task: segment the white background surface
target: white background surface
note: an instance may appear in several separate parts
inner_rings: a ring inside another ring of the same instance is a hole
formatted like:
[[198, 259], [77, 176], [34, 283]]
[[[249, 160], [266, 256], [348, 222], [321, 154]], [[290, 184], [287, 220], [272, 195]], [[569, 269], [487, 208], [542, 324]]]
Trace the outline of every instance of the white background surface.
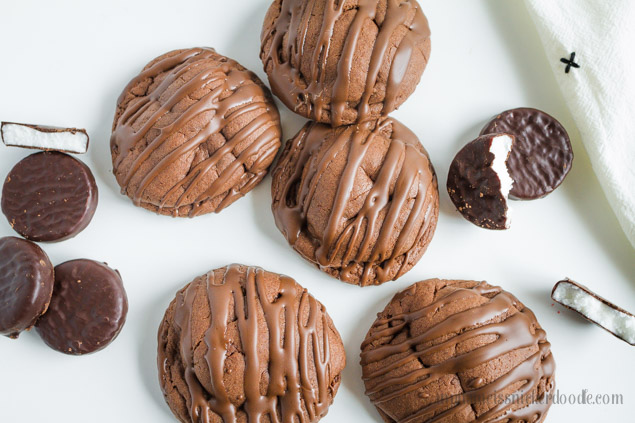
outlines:
[[[437, 232], [427, 252], [417, 266], [398, 281], [363, 289], [328, 278], [292, 251], [276, 228], [270, 210], [270, 178], [222, 213], [186, 220], [157, 216], [134, 206], [120, 193], [111, 171], [108, 142], [116, 98], [127, 82], [151, 59], [172, 49], [196, 46], [212, 46], [263, 76], [258, 56], [260, 28], [269, 0], [113, 1], [0, 1], [0, 120], [85, 127], [92, 138], [88, 154], [81, 157], [93, 169], [100, 191], [99, 205], [92, 224], [73, 240], [43, 246], [55, 264], [82, 257], [105, 261], [121, 271], [131, 305], [126, 326], [115, 343], [99, 353], [82, 357], [66, 356], [48, 348], [35, 332], [23, 334], [18, 341], [0, 338], [0, 422], [174, 422], [158, 387], [155, 357], [157, 328], [166, 307], [176, 290], [201, 273], [234, 262], [256, 265], [294, 277], [326, 305], [345, 342], [348, 362], [340, 390], [324, 422], [382, 422], [363, 393], [358, 347], [376, 315], [396, 292], [417, 281], [432, 277], [482, 279], [504, 287], [533, 309], [548, 335], [557, 364], [557, 386], [561, 393], [623, 393], [624, 405], [553, 405], [546, 421], [627, 422], [635, 416], [635, 349], [552, 303], [549, 296], [553, 283], [568, 275], [628, 309], [635, 310], [635, 257], [600, 189], [547, 62], [561, 57], [546, 57], [522, 1], [422, 1], [434, 34], [431, 61], [415, 94], [394, 114], [415, 132], [430, 153], [441, 186], [441, 210]], [[513, 227], [505, 232], [486, 231], [470, 224], [456, 213], [444, 189], [450, 160], [462, 145], [476, 136], [487, 119], [502, 110], [521, 106], [538, 107], [556, 116], [570, 132], [575, 152], [573, 169], [562, 186], [543, 201], [515, 203]], [[0, 146], [0, 176], [30, 151]], [[304, 121], [281, 106], [285, 140], [295, 134]], [[0, 217], [0, 236], [15, 235], [4, 218]]]

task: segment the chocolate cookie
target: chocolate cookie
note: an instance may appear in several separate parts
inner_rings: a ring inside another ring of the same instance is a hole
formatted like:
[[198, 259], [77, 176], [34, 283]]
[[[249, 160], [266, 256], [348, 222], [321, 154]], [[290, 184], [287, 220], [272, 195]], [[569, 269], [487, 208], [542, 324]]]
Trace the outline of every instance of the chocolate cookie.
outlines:
[[40, 316], [46, 312], [50, 302], [54, 283], [53, 267], [46, 253], [37, 245], [29, 241], [13, 237], [0, 238], [0, 334], [16, 339], [22, 331], [29, 330], [35, 323]]
[[28, 156], [16, 164], [5, 179], [2, 194], [2, 210], [14, 230], [27, 239], [40, 242], [52, 242], [72, 238], [85, 229], [92, 219], [98, 203], [98, 190], [93, 174], [85, 164], [69, 155], [58, 152], [42, 152]]
[[260, 268], [235, 264], [212, 271], [196, 279], [179, 291], [167, 310], [159, 329], [158, 365], [160, 382], [166, 401], [179, 421], [186, 423], [213, 422], [316, 422], [325, 415], [338, 389], [345, 364], [345, 352], [340, 336], [323, 306], [291, 278], [266, 271]]
[[280, 146], [281, 127], [277, 109], [268, 90], [256, 76], [236, 62], [208, 48], [195, 48], [169, 52], [153, 60], [125, 88], [118, 101], [111, 140], [111, 149], [114, 174], [124, 193], [137, 205], [160, 214], [189, 217], [211, 212], [218, 212], [245, 194], [261, 181]]
[[554, 374], [555, 364], [545, 335], [532, 312], [510, 293], [484, 282], [431, 279], [417, 283], [395, 296], [378, 316], [361, 347], [362, 372], [367, 394], [381, 415], [385, 422], [454, 422], [458, 423], [503, 421], [542, 423], [552, 402], [550, 394], [555, 388]]
[[77, 355], [87, 354], [103, 349], [115, 339], [125, 323], [128, 307], [127, 296], [119, 273], [106, 265], [92, 260], [80, 259], [63, 263], [55, 267], [55, 285], [51, 302], [47, 313], [38, 320], [36, 328], [45, 343], [55, 350], [68, 354]]
[[376, 123], [332, 128], [326, 125], [310, 122], [288, 143], [273, 173], [272, 191], [275, 222], [292, 247], [305, 258], [330, 275], [346, 282], [363, 286], [380, 284], [398, 278], [412, 268], [422, 256], [431, 240], [438, 219], [438, 189], [436, 175], [425, 150], [416, 137], [408, 128], [392, 118], [383, 118]]
[[305, 117], [335, 126], [375, 119], [396, 109], [412, 94], [427, 64], [431, 49], [430, 32], [427, 20], [416, 0], [357, 0], [347, 1], [321, 0], [274, 0], [266, 15], [261, 35], [261, 58], [273, 91], [288, 108]]
[[450, 165], [447, 182], [447, 191], [457, 210], [468, 220], [478, 226], [488, 229], [508, 229], [511, 223], [510, 212], [507, 199], [513, 183], [509, 174], [508, 167], [509, 157], [514, 141], [513, 137], [507, 134], [489, 134], [481, 136], [467, 144], [458, 152]]
[[510, 193], [511, 199], [524, 200], [530, 200], [540, 198], [545, 196], [557, 188], [563, 181], [571, 168], [573, 159], [573, 152], [569, 137], [565, 129], [556, 119], [542, 111], [530, 108], [519, 108], [506, 111], [497, 116], [483, 128], [480, 135], [495, 133], [505, 133], [513, 135], [516, 139], [508, 161], [509, 170], [514, 183]]

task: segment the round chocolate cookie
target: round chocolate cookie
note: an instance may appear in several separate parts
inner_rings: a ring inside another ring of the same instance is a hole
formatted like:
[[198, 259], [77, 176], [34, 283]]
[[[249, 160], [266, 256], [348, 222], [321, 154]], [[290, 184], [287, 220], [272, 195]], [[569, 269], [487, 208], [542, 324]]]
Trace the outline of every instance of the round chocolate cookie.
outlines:
[[213, 422], [317, 422], [326, 414], [338, 389], [345, 364], [345, 353], [342, 341], [323, 305], [291, 278], [266, 271], [260, 268], [235, 264], [212, 271], [196, 279], [179, 291], [167, 309], [158, 334], [158, 363], [160, 384], [168, 404], [179, 421], [186, 423]]
[[430, 32], [427, 20], [416, 0], [356, 0], [336, 2], [332, 0], [275, 0], [267, 11], [261, 35], [261, 58], [274, 94], [289, 108], [302, 116], [334, 126], [357, 123], [387, 115], [401, 105], [414, 91], [427, 64], [431, 49]]
[[280, 146], [281, 127], [277, 109], [268, 90], [256, 76], [233, 60], [219, 54], [209, 48], [195, 48], [169, 52], [153, 60], [125, 88], [118, 101], [111, 140], [111, 150], [114, 174], [124, 193], [137, 205], [160, 214], [176, 216], [194, 216], [211, 212], [218, 212], [255, 187], [264, 177]]
[[375, 285], [398, 278], [412, 268], [422, 256], [433, 236], [438, 216], [438, 190], [436, 176], [426, 151], [413, 133], [393, 118], [383, 118], [375, 123], [334, 128], [310, 121], [287, 145], [273, 173], [272, 191], [275, 222], [292, 247], [305, 258], [330, 275], [346, 282], [362, 286]]
[[81, 355], [91, 353], [104, 348], [116, 338], [125, 323], [128, 309], [127, 296], [119, 272], [110, 268], [105, 264], [86, 259], [79, 259], [63, 263], [55, 267], [55, 284], [48, 312], [37, 321], [36, 328], [45, 343], [55, 350], [72, 355]]
[[16, 339], [22, 331], [29, 330], [35, 323], [40, 316], [46, 312], [53, 292], [54, 278], [53, 267], [46, 253], [37, 245], [29, 241], [13, 237], [0, 238], [0, 334]]
[[68, 154], [57, 152], [42, 152], [28, 156], [16, 164], [6, 177], [2, 193], [2, 210], [14, 230], [27, 239], [40, 242], [60, 241], [71, 238], [81, 232], [90, 222], [98, 204], [98, 192], [96, 183], [92, 173], [86, 165]]
[[544, 112], [530, 108], [519, 108], [506, 111], [495, 117], [481, 130], [481, 135], [495, 133], [505, 133], [513, 135], [516, 139], [508, 161], [508, 165], [514, 184], [510, 192], [510, 198], [520, 200], [530, 200], [543, 197], [555, 190], [563, 181], [571, 168], [573, 159], [573, 152], [569, 137], [565, 129], [556, 119]]
[[538, 323], [533, 313], [511, 294], [486, 282], [431, 279], [417, 283], [395, 296], [378, 316], [361, 347], [362, 374], [367, 394], [381, 415], [385, 422], [454, 422], [458, 423], [479, 422], [543, 422], [552, 401], [550, 394], [555, 388], [554, 374], [555, 364], [545, 332]]

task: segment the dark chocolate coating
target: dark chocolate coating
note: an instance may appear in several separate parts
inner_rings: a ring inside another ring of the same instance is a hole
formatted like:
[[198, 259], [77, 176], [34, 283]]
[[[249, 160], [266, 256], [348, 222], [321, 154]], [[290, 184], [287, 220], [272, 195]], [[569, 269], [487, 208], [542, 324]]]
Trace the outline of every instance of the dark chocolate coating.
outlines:
[[29, 241], [14, 237], [5, 237], [0, 239], [0, 334], [13, 338], [17, 338], [20, 332], [30, 329], [41, 315], [47, 310], [52, 295], [54, 282], [53, 267], [46, 253], [37, 245]]
[[92, 260], [80, 259], [66, 262], [55, 267], [55, 285], [52, 299], [47, 313], [36, 324], [37, 331], [45, 342], [50, 347], [66, 354], [79, 355], [95, 352], [105, 347], [116, 338], [125, 323], [128, 307], [127, 296], [119, 273], [106, 265]]
[[573, 159], [573, 153], [568, 134], [562, 125], [554, 118], [546, 113], [536, 109], [528, 108], [519, 108], [503, 112], [497, 116], [483, 128], [480, 135], [495, 133], [505, 133], [514, 135], [516, 139], [508, 161], [508, 168], [514, 183], [510, 193], [510, 198], [518, 200], [530, 200], [540, 198], [545, 196], [554, 190], [561, 184], [571, 168]]
[[84, 163], [66, 154], [58, 152], [42, 152], [28, 156], [15, 165], [6, 178], [2, 194], [2, 210], [14, 230], [27, 239], [40, 242], [60, 241], [74, 237], [89, 224], [94, 214], [98, 200], [98, 192], [96, 183], [91, 171]]
[[468, 220], [478, 226], [488, 229], [506, 229], [507, 212], [508, 208], [506, 201], [501, 192], [501, 183], [497, 174], [491, 167], [495, 155], [490, 151], [493, 135], [484, 135], [470, 142], [457, 153], [450, 166], [447, 183], [447, 189], [450, 197], [459, 212]]

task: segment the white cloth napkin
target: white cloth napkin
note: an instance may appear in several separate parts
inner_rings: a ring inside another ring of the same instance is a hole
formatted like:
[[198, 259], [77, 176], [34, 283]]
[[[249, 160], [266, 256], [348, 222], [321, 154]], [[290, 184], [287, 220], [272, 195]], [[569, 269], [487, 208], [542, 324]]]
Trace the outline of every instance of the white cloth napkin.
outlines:
[[[524, 0], [534, 21], [562, 92], [578, 128], [596, 174], [615, 213], [631, 243], [635, 248], [635, 0]], [[566, 64], [561, 62], [559, 58], [570, 58], [571, 52], [575, 52], [575, 61], [580, 68], [571, 67], [565, 74]]]

